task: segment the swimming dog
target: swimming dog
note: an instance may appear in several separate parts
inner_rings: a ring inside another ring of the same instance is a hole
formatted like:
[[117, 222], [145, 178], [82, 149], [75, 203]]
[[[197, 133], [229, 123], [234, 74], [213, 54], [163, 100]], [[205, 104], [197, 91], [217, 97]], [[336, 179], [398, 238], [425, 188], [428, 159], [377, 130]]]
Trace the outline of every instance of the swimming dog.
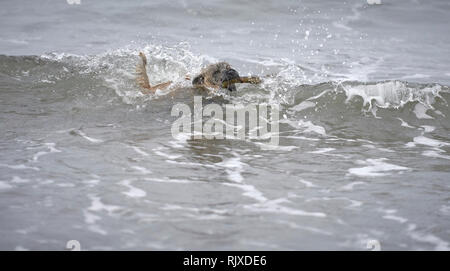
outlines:
[[[195, 76], [192, 81], [193, 86], [197, 88], [208, 89], [217, 89], [224, 88], [233, 91], [237, 90], [236, 89], [235, 83], [243, 83], [258, 84], [262, 81], [257, 76], [245, 77], [241, 77], [238, 72], [225, 62], [220, 62], [218, 63], [209, 65], [201, 71], [199, 75]], [[155, 92], [159, 89], [163, 90], [170, 86], [173, 83], [170, 81], [153, 86], [150, 85], [146, 69], [147, 59], [144, 53], [140, 52], [139, 55], [140, 58], [136, 67], [137, 79], [138, 84], [142, 89], [142, 93], [146, 94]], [[186, 76], [186, 80], [190, 80], [190, 76]]]

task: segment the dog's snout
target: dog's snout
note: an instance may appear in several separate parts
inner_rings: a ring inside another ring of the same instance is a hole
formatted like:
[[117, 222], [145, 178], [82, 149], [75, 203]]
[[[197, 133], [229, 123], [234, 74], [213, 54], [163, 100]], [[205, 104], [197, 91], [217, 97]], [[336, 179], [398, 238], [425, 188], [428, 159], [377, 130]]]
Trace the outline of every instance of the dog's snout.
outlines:
[[239, 79], [240, 77], [237, 71], [233, 69], [228, 69], [224, 71], [222, 75], [222, 82], [232, 81], [235, 80]]
[[222, 84], [225, 83], [226, 83], [227, 87], [227, 89], [231, 91], [235, 91], [236, 89], [235, 84], [233, 83], [239, 82], [240, 78], [240, 77], [237, 71], [233, 69], [226, 69], [222, 74]]

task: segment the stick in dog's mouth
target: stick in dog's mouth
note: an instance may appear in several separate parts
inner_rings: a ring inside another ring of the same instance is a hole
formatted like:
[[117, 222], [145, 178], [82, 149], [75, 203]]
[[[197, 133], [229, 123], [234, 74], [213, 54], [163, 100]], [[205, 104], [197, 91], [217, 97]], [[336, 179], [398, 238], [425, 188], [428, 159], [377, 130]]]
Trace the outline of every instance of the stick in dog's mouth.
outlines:
[[261, 83], [261, 79], [259, 77], [253, 76], [249, 76], [251, 77], [240, 77], [240, 78], [227, 81], [222, 82], [222, 88], [228, 88], [229, 85], [237, 83], [244, 83], [255, 84], [259, 84]]

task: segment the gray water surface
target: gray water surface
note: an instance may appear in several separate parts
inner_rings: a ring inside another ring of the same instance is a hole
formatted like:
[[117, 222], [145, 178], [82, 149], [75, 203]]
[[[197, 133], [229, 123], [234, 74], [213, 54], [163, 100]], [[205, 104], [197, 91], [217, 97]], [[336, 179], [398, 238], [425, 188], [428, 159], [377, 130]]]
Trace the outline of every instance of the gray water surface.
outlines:
[[[64, 250], [68, 240], [78, 240], [85, 250], [308, 250], [367, 250], [367, 241], [377, 240], [383, 250], [450, 250], [450, 109], [450, 31], [450, 5], [448, 1], [382, 1], [382, 5], [369, 5], [364, 1], [260, 1], [157, 1], [143, 2], [81, 1], [81, 5], [70, 5], [67, 1], [2, 1], [0, 11], [0, 245], [1, 250]], [[279, 145], [271, 148], [259, 140], [173, 138], [171, 128], [177, 117], [171, 116], [172, 107], [180, 102], [193, 108], [194, 96], [203, 96], [203, 104], [280, 104]], [[242, 74], [254, 74], [264, 78], [261, 85], [239, 85], [236, 93], [199, 91], [191, 88], [183, 76], [197, 74], [206, 64], [226, 60]], [[151, 95], [142, 95], [133, 78], [139, 50], [148, 56], [150, 82], [175, 81], [171, 89]]]

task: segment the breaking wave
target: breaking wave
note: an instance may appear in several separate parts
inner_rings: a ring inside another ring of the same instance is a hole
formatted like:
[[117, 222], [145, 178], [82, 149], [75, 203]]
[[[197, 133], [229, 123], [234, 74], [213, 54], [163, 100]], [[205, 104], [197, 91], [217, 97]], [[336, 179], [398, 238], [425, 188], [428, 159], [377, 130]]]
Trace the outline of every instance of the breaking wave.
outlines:
[[[159, 45], [148, 45], [143, 48], [134, 48], [130, 47], [109, 51], [99, 55], [78, 55], [62, 53], [50, 53], [39, 56], [0, 56], [0, 74], [3, 84], [30, 91], [47, 92], [51, 95], [70, 100], [76, 99], [78, 103], [89, 102], [112, 104], [124, 103], [128, 105], [139, 107], [154, 99], [167, 99], [179, 94], [178, 89], [191, 89], [191, 83], [185, 79], [185, 75], [195, 75], [206, 65], [220, 60], [206, 55], [197, 55], [191, 52], [188, 44], [183, 43], [171, 48]], [[228, 102], [255, 103], [279, 103], [288, 117], [311, 112], [318, 114], [347, 116], [351, 114], [364, 115], [370, 114], [378, 119], [380, 110], [389, 111], [393, 115], [404, 115], [405, 109], [413, 118], [424, 119], [448, 118], [449, 87], [434, 83], [422, 84], [396, 80], [390, 80], [379, 82], [370, 82], [348, 81], [345, 77], [332, 75], [282, 59], [278, 61], [272, 60], [249, 60], [245, 67], [254, 67], [247, 70], [261, 70], [260, 77], [264, 79], [261, 85], [239, 85], [237, 93], [228, 93], [224, 91], [201, 93], [210, 97], [220, 97]], [[168, 91], [159, 91], [153, 95], [143, 95], [135, 84], [134, 73], [139, 51], [143, 51], [148, 57], [148, 70], [151, 83], [155, 84], [170, 80], [174, 82]], [[273, 72], [269, 74], [262, 74], [268, 66]], [[247, 72], [238, 68], [243, 75]]]

